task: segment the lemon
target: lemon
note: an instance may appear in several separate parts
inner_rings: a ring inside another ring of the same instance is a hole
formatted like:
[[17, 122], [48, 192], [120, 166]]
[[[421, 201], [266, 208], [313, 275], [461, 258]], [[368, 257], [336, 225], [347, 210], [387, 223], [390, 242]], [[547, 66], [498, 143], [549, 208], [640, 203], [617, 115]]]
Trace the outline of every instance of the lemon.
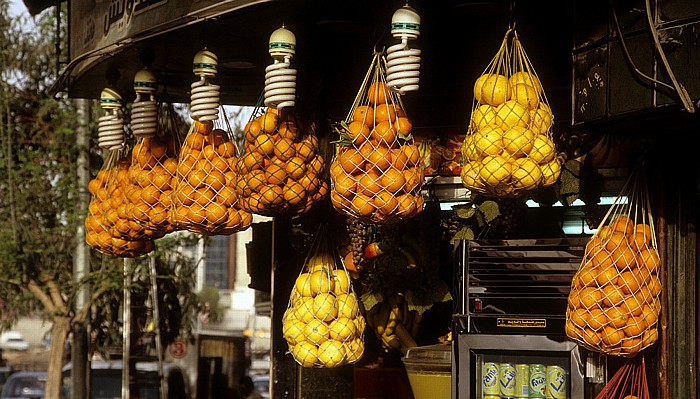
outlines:
[[530, 116], [529, 109], [515, 100], [508, 100], [496, 108], [496, 122], [504, 131], [511, 127], [516, 126], [528, 127], [530, 123]]
[[[479, 93], [475, 94], [475, 98], [479, 99], [479, 103], [484, 104], [488, 104], [496, 107], [504, 103], [510, 98], [511, 90], [508, 83], [508, 79], [503, 75], [493, 73], [488, 75], [479, 88]], [[477, 87], [475, 83], [475, 90]]]
[[301, 342], [295, 345], [291, 349], [291, 353], [293, 357], [298, 363], [304, 367], [311, 367], [315, 366], [318, 362], [318, 348], [310, 342]]
[[346, 363], [355, 363], [362, 358], [364, 351], [364, 343], [361, 338], [357, 338], [353, 340], [345, 343], [344, 343], [346, 355]]
[[313, 313], [316, 318], [325, 321], [329, 321], [336, 318], [338, 315], [338, 308], [336, 305], [336, 299], [334, 295], [330, 293], [319, 293], [313, 300]]
[[467, 159], [471, 161], [478, 161], [481, 157], [479, 152], [476, 147], [474, 140], [474, 134], [466, 137], [462, 144], [461, 149], [463, 156]]
[[334, 281], [334, 288], [333, 292], [336, 296], [345, 293], [349, 293], [350, 289], [351, 282], [349, 274], [346, 270], [340, 269], [336, 269], [338, 270], [333, 270], [332, 274]]
[[366, 321], [364, 317], [360, 314], [358, 314], [358, 315], [353, 321], [355, 325], [356, 331], [357, 336], [360, 336], [364, 331], [366, 327]]
[[480, 156], [495, 155], [500, 154], [503, 150], [503, 135], [504, 131], [500, 127], [488, 125], [473, 134], [474, 145], [479, 155]]
[[537, 135], [533, 142], [533, 147], [529, 154], [530, 159], [540, 164], [543, 164], [549, 162], [554, 159], [556, 155], [554, 142], [546, 135]]
[[512, 163], [506, 157], [499, 155], [491, 155], [483, 158], [481, 168], [479, 172], [481, 178], [488, 186], [496, 186], [503, 183], [507, 183], [510, 179], [512, 171]]
[[310, 278], [310, 273], [301, 273], [297, 278], [295, 282], [295, 289], [298, 294], [304, 297], [311, 297], [313, 294], [311, 289]]
[[303, 329], [303, 333], [307, 341], [318, 345], [326, 341], [329, 337], [330, 330], [328, 324], [318, 319], [313, 319], [305, 324]]
[[338, 311], [337, 315], [353, 319], [359, 314], [359, 307], [356, 295], [353, 293], [349, 293], [347, 294], [341, 294], [337, 296], [336, 304]]
[[325, 269], [323, 270], [317, 270], [310, 274], [310, 286], [312, 295], [316, 295], [320, 293], [325, 293], [332, 292], [334, 288], [334, 281], [330, 277], [330, 270]]
[[561, 166], [559, 160], [555, 158], [551, 161], [545, 164], [540, 166], [542, 173], [542, 186], [548, 186], [553, 185], [558, 179], [560, 175], [561, 171]]
[[520, 158], [513, 161], [514, 167], [512, 174], [512, 183], [515, 188], [529, 190], [537, 187], [542, 180], [542, 172], [539, 165], [534, 161], [528, 158]]
[[528, 85], [534, 89], [538, 97], [542, 95], [542, 86], [540, 81], [537, 76], [531, 73], [524, 71], [519, 71], [512, 74], [509, 79], [509, 85], [512, 87], [518, 84], [524, 84]]
[[538, 134], [543, 134], [547, 133], [553, 124], [553, 115], [551, 111], [547, 105], [543, 103], [540, 103], [538, 108], [530, 111], [530, 129], [534, 132]]
[[329, 323], [329, 330], [330, 338], [341, 341], [346, 341], [355, 337], [356, 333], [356, 326], [353, 320], [349, 318], [345, 317], [339, 317]]
[[339, 365], [344, 364], [346, 352], [345, 347], [342, 342], [335, 340], [328, 340], [319, 345], [317, 353], [318, 353], [318, 359], [322, 366], [327, 368], [331, 368]]
[[535, 134], [530, 130], [521, 126], [514, 126], [504, 132], [503, 141], [505, 150], [512, 156], [516, 158], [529, 154], [533, 146], [533, 142], [535, 138]]
[[494, 107], [488, 104], [484, 104], [479, 106], [472, 112], [471, 119], [471, 128], [475, 131], [480, 129], [488, 125], [496, 125], [496, 112]]
[[481, 104], [483, 104], [482, 93], [482, 89], [485, 82], [489, 77], [491, 75], [487, 74], [486, 74], [479, 76], [475, 82], [473, 89], [474, 93], [474, 97], [477, 102]]
[[283, 323], [283, 335], [286, 341], [291, 345], [295, 345], [305, 340], [304, 328], [306, 324], [294, 318], [292, 318]]
[[468, 188], [473, 189], [478, 189], [483, 188], [483, 183], [479, 173], [481, 165], [479, 162], [470, 162], [463, 165], [460, 175], [463, 185]]
[[294, 303], [294, 308], [293, 317], [304, 322], [308, 322], [314, 318], [314, 314], [313, 309], [314, 298], [310, 297], [302, 297]]
[[531, 110], [537, 108], [539, 104], [539, 98], [536, 90], [531, 85], [520, 83], [512, 86], [512, 99]]
[[328, 254], [322, 253], [312, 256], [306, 263], [307, 269], [310, 273], [326, 269], [331, 271], [334, 267], [335, 263], [333, 257]]

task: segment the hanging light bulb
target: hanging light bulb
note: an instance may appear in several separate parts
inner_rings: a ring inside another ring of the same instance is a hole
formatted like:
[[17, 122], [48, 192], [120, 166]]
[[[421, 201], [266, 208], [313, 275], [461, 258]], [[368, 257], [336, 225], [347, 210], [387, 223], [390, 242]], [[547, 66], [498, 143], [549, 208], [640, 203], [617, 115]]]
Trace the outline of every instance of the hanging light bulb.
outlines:
[[296, 91], [296, 70], [290, 67], [291, 59], [295, 53], [296, 43], [296, 39], [293, 33], [282, 26], [271, 34], [269, 42], [269, 53], [274, 59], [274, 63], [266, 67], [264, 102], [266, 106], [279, 109], [287, 107], [291, 107], [295, 105]]
[[387, 50], [387, 60], [386, 83], [389, 89], [400, 94], [410, 91], [416, 91], [419, 87], [419, 74], [421, 55], [421, 49], [409, 49], [408, 44], [409, 40], [416, 39], [420, 33], [420, 17], [414, 9], [406, 5], [397, 10], [392, 17], [391, 32], [394, 37], [401, 40], [400, 43], [390, 46]]
[[190, 107], [192, 118], [200, 122], [217, 120], [219, 111], [220, 101], [220, 86], [211, 83], [208, 79], [215, 76], [217, 72], [218, 60], [217, 56], [205, 48], [197, 53], [194, 58], [193, 65], [193, 70], [194, 74], [200, 76], [200, 80], [191, 84], [191, 100]]
[[136, 93], [136, 97], [132, 106], [131, 117], [131, 129], [134, 135], [139, 138], [154, 137], [157, 132], [157, 103], [154, 98], [154, 93], [157, 88], [157, 83], [155, 74], [145, 68], [136, 73], [134, 80], [134, 89]]
[[101, 93], [101, 107], [106, 110], [106, 114], [100, 117], [98, 123], [98, 146], [103, 149], [110, 150], [114, 150], [122, 148], [125, 140], [124, 123], [123, 119], [119, 116], [119, 110], [121, 107], [121, 96], [114, 90], [110, 88], [105, 88]]

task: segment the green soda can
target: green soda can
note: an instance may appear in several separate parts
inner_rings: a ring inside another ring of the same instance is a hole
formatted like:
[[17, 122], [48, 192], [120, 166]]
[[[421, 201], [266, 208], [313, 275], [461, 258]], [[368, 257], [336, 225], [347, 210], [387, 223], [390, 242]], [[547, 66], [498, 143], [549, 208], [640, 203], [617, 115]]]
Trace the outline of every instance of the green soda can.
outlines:
[[547, 378], [546, 369], [545, 365], [541, 364], [531, 364], [529, 367], [529, 398], [534, 399], [534, 398], [541, 399], [546, 397]]
[[498, 365], [493, 362], [484, 362], [482, 366], [482, 391], [484, 397], [489, 396], [500, 396], [499, 380]]
[[515, 393], [515, 385], [516, 373], [515, 366], [511, 363], [499, 363], [499, 386], [500, 392], [502, 397], [506, 398], [510, 398], [514, 397]]
[[515, 367], [516, 372], [515, 391], [514, 398], [520, 399], [529, 398], [529, 364], [516, 364]]
[[547, 377], [546, 398], [549, 399], [567, 399], [567, 378], [566, 371], [561, 367], [553, 365], [548, 365], [546, 368]]

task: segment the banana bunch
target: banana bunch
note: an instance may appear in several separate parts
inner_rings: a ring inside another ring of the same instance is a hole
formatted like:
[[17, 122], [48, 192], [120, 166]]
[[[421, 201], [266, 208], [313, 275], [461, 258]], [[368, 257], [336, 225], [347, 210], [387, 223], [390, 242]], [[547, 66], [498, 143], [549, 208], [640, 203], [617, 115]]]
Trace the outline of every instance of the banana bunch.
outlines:
[[403, 295], [395, 293], [390, 295], [386, 295], [384, 301], [375, 305], [366, 312], [367, 323], [373, 330], [378, 339], [381, 341], [382, 347], [386, 352], [393, 350], [399, 350], [405, 354], [408, 349], [417, 346], [416, 342], [414, 338], [418, 333], [422, 316], [417, 311], [408, 309], [408, 304]]

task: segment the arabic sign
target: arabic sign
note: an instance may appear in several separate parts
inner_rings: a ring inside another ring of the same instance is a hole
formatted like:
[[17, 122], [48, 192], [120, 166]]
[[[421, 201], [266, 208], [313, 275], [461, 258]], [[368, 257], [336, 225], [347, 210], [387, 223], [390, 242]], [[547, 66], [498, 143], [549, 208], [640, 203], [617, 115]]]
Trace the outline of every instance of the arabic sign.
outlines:
[[134, 38], [147, 33], [155, 33], [198, 19], [233, 10], [255, 2], [250, 0], [226, 1], [202, 0], [75, 0], [70, 2], [71, 33], [70, 54], [72, 60], [93, 50], [101, 49], [127, 38]]
[[497, 318], [497, 327], [517, 327], [540, 328], [546, 328], [546, 319], [515, 318]]

